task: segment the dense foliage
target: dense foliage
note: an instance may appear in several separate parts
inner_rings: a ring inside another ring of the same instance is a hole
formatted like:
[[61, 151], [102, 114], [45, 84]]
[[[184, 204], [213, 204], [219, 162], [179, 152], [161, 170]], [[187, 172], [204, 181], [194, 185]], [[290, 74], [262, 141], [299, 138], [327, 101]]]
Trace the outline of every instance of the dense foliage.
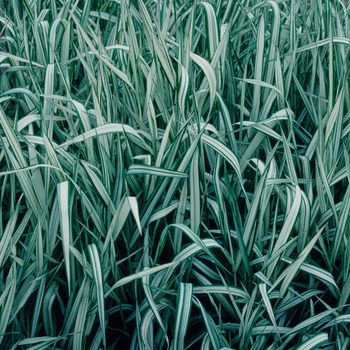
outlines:
[[349, 145], [350, 117], [349, 70], [350, 30], [347, 1], [331, 0], [207, 0], [115, 0], [111, 1], [35, 0], [0, 0], [0, 349], [263, 349], [349, 349], [350, 244], [349, 240], [350, 181]]

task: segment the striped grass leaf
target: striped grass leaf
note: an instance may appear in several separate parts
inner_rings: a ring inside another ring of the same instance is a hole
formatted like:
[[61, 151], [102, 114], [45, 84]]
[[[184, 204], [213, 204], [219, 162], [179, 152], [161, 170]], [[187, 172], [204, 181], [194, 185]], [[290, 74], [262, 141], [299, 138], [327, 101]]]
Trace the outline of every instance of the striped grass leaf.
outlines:
[[119, 203], [118, 207], [116, 209], [111, 223], [108, 229], [104, 245], [102, 251], [102, 255], [104, 255], [111, 241], [116, 241], [126, 221], [131, 208], [129, 202], [128, 202], [126, 197], [124, 196]]
[[[158, 309], [151, 291], [152, 285], [151, 278], [150, 280], [150, 275], [145, 275], [142, 279], [143, 288], [147, 299], [150, 306], [156, 319], [163, 331], [166, 336], [166, 330], [161, 317], [158, 311]], [[148, 267], [145, 267], [144, 270], [148, 270]], [[168, 338], [166, 337], [167, 339], [167, 343], [169, 342]]]
[[242, 156], [239, 165], [241, 166], [240, 167], [242, 174], [248, 165], [248, 160], [252, 158], [253, 155], [259, 148], [262, 142], [266, 137], [267, 136], [260, 132], [257, 132], [245, 150]]
[[145, 109], [148, 121], [149, 129], [152, 136], [152, 142], [154, 149], [156, 146], [156, 141], [158, 138], [157, 122], [156, 121], [155, 110], [153, 102], [154, 88], [157, 83], [156, 74], [156, 68], [155, 64], [152, 64], [152, 66], [149, 72], [147, 79], [147, 89], [145, 99]]
[[[153, 324], [154, 314], [151, 308], [146, 313], [142, 318], [142, 320], [140, 328], [141, 337], [142, 341], [141, 344], [143, 344], [145, 349], [150, 350], [154, 349], [154, 339], [155, 341], [154, 329]], [[158, 313], [167, 307], [166, 305], [157, 305], [157, 313]]]
[[227, 131], [227, 136], [228, 140], [229, 148], [234, 151], [235, 154], [237, 154], [237, 148], [238, 148], [235, 136], [234, 137], [234, 132], [233, 127], [231, 123], [231, 117], [228, 109], [225, 103], [220, 94], [217, 93], [216, 96], [222, 111], [225, 127]]
[[30, 337], [34, 337], [36, 335], [36, 331], [38, 324], [40, 314], [42, 309], [43, 297], [45, 289], [46, 283], [46, 279], [44, 278], [40, 281], [39, 285], [34, 308], [32, 320], [30, 335]]
[[101, 348], [100, 349], [100, 345], [102, 338], [102, 333], [100, 328], [95, 335], [94, 339], [93, 340], [89, 349], [92, 350], [100, 350]]
[[[157, 157], [155, 163], [155, 167], [160, 168], [165, 159], [166, 149], [169, 145], [171, 142], [170, 136], [172, 131], [172, 129], [174, 126], [175, 114], [173, 114], [170, 119], [164, 131], [160, 146], [158, 152]], [[173, 157], [175, 155], [175, 151], [174, 153]]]
[[35, 43], [37, 46], [37, 60], [43, 63], [50, 63], [48, 62], [49, 56], [48, 58], [49, 52], [49, 42], [47, 39], [49, 36], [49, 25], [48, 20], [45, 20], [46, 15], [48, 11], [47, 12], [47, 8], [37, 15], [35, 15], [35, 30], [33, 31]]
[[[257, 36], [257, 42], [256, 47], [257, 53], [255, 57], [255, 61], [254, 78], [257, 81], [261, 81], [263, 72], [263, 64], [264, 60], [263, 59], [265, 39], [265, 21], [264, 16], [261, 16], [259, 22]], [[260, 103], [261, 95], [261, 86], [258, 84], [254, 84], [253, 93], [253, 100], [257, 102], [253, 106], [250, 116], [251, 121], [254, 122], [258, 120], [258, 115], [259, 109], [261, 102]]]
[[83, 55], [81, 54], [79, 49], [75, 46], [74, 45], [75, 51], [79, 59], [79, 62], [77, 66], [81, 66], [80, 65], [84, 67], [84, 71], [89, 81], [93, 86], [97, 86], [97, 80], [92, 69], [90, 67], [87, 61], [91, 61], [88, 59], [90, 58], [87, 54]]
[[[222, 163], [221, 155], [216, 158], [215, 167], [214, 165], [213, 183], [216, 196], [217, 197], [215, 201], [208, 198], [206, 199], [208, 204], [212, 207], [215, 214], [216, 220], [218, 221], [224, 241], [225, 245], [229, 247], [231, 255], [234, 256], [232, 250], [232, 246], [230, 238], [230, 234], [229, 223], [227, 219], [227, 211], [224, 198], [225, 189], [223, 187], [220, 178], [220, 167]], [[245, 253], [245, 247], [241, 243], [240, 237], [241, 233], [241, 227], [239, 227], [237, 236], [238, 236], [239, 243], [242, 255]], [[249, 271], [249, 263], [245, 265]], [[245, 255], [242, 256], [245, 257]], [[246, 262], [246, 260], [243, 261]]]
[[323, 326], [321, 330], [323, 330], [329, 327], [333, 327], [335, 323], [336, 324], [347, 323], [350, 321], [350, 317], [349, 314], [345, 314], [340, 316], [339, 316], [332, 320], [327, 324]]
[[84, 39], [84, 42], [88, 45], [90, 49], [96, 57], [98, 57], [100, 61], [104, 64], [121, 79], [124, 83], [130, 87], [132, 91], [134, 91], [134, 87], [133, 86], [129, 80], [126, 74], [120, 70], [118, 68], [102, 55], [99, 52], [95, 47], [93, 43], [90, 39], [86, 32], [82, 27], [79, 22], [76, 16], [71, 12], [71, 17], [73, 20], [78, 30], [79, 35]]
[[251, 331], [256, 322], [258, 315], [261, 311], [261, 306], [259, 305], [255, 307], [256, 298], [258, 291], [257, 285], [255, 286], [252, 292], [251, 291], [249, 302], [244, 306], [242, 314], [242, 321], [239, 328], [240, 348], [246, 348], [251, 342]]
[[273, 79], [273, 74], [275, 70], [276, 66], [276, 61], [277, 45], [279, 41], [280, 31], [280, 9], [278, 6], [278, 4], [272, 1], [268, 1], [264, 3], [257, 3], [254, 8], [271, 7], [271, 17], [271, 22], [270, 37], [268, 42], [269, 44], [268, 51], [267, 68], [265, 68], [265, 81], [268, 83], [272, 83]]
[[[294, 112], [289, 108], [284, 108], [280, 109], [276, 112], [271, 114], [269, 117], [263, 118], [261, 120], [254, 123], [256, 125], [263, 125], [269, 127], [270, 129], [274, 127], [279, 123], [283, 121], [287, 121], [291, 119], [294, 115]], [[238, 123], [235, 124], [237, 125], [241, 125], [246, 121], [242, 121]], [[248, 124], [253, 124], [248, 121], [247, 120]]]
[[200, 185], [199, 162], [199, 153], [197, 149], [194, 154], [191, 162], [189, 178], [190, 186], [190, 226], [193, 233], [198, 234], [199, 229], [201, 221], [201, 209], [200, 205], [201, 201], [200, 194]]
[[281, 301], [280, 305], [276, 308], [275, 309], [275, 314], [277, 315], [281, 314], [287, 310], [293, 308], [299, 304], [304, 302], [305, 300], [309, 300], [314, 296], [321, 294], [323, 294], [321, 290], [312, 289], [314, 290], [309, 290], [296, 296], [289, 299], [285, 298]]
[[[96, 94], [95, 90], [92, 90], [93, 95], [92, 93], [94, 104], [94, 115], [96, 118], [96, 125], [99, 126], [105, 124], [105, 119], [103, 118], [101, 109], [100, 102]], [[111, 141], [110, 137], [106, 136], [99, 136], [99, 140], [101, 145], [103, 149], [106, 153], [109, 158], [110, 156], [110, 149], [109, 145]], [[89, 120], [89, 116], [87, 112], [85, 115], [87, 120], [85, 124], [88, 124], [88, 129], [85, 128], [85, 132], [86, 131], [91, 129], [91, 123]], [[87, 146], [92, 148], [91, 149], [90, 153], [94, 154], [93, 153], [92, 142], [91, 145], [87, 142]], [[110, 118], [106, 121], [111, 122]]]
[[243, 121], [243, 123], [241, 123], [242, 126], [251, 127], [273, 138], [277, 140], [282, 141], [282, 137], [276, 132], [264, 124], [247, 121]]
[[[200, 239], [196, 233], [195, 233], [189, 228], [183, 224], [172, 224], [167, 227], [166, 230], [168, 230], [172, 227], [180, 229], [183, 233], [184, 233], [202, 250], [207, 254], [209, 255], [211, 259], [213, 259], [217, 265], [224, 269], [225, 269], [223, 265], [221, 263], [208, 248], [204, 242], [204, 240]], [[165, 239], [165, 236], [166, 232], [163, 232], [160, 241]], [[229, 256], [230, 255], [226, 254], [228, 258]]]
[[[32, 182], [34, 189], [34, 190], [37, 195], [38, 200], [40, 201], [41, 207], [44, 207], [45, 197], [45, 188], [43, 179], [42, 174], [39, 169], [34, 169], [36, 170], [31, 171], [32, 175]], [[34, 165], [39, 164], [39, 158], [36, 149], [30, 145], [29, 144], [28, 151], [29, 164]], [[28, 129], [28, 132], [32, 134], [33, 130], [32, 125], [30, 125]]]
[[[293, 201], [292, 205], [286, 215], [283, 226], [279, 235], [276, 242], [273, 247], [272, 255], [282, 247], [287, 242], [292, 230], [294, 225], [300, 208], [301, 200], [301, 191], [299, 186], [295, 186], [294, 197], [289, 199]], [[270, 278], [274, 272], [277, 261], [276, 261], [270, 265], [267, 270], [267, 277]], [[290, 190], [287, 193], [289, 197], [291, 196]]]
[[2, 343], [4, 338], [11, 314], [13, 308], [13, 304], [15, 296], [17, 283], [16, 280], [16, 263], [14, 262], [10, 267], [9, 271], [3, 291], [0, 297], [1, 302], [2, 306], [2, 310], [0, 318], [0, 344]]
[[[2, 94], [3, 96], [15, 94], [23, 94], [27, 104], [30, 109], [31, 109], [35, 108], [40, 114], [41, 110], [41, 104], [39, 99], [37, 95], [36, 95], [31, 91], [26, 88], [20, 87], [18, 88], [14, 88], [8, 91], [6, 91]], [[0, 116], [1, 114], [1, 109], [0, 111]]]
[[2, 236], [0, 242], [0, 267], [2, 268], [7, 261], [9, 256], [10, 255], [13, 248], [12, 244], [13, 244], [12, 240], [14, 235], [15, 229], [18, 219], [19, 209], [20, 205], [20, 201], [19, 201], [7, 224], [5, 229], [3, 233], [2, 231]]
[[193, 270], [192, 273], [193, 277], [197, 279], [198, 283], [202, 285], [211, 285], [211, 283], [208, 279], [207, 276], [206, 276], [202, 273], [198, 272], [195, 270]]
[[42, 307], [43, 325], [45, 330], [45, 334], [49, 336], [54, 336], [57, 334], [56, 323], [56, 316], [54, 312], [54, 303], [57, 298], [58, 290], [59, 286], [57, 282], [52, 282], [54, 283], [49, 284], [44, 296], [43, 301]]
[[180, 283], [178, 291], [177, 299], [176, 312], [176, 316], [173, 348], [181, 350], [185, 348], [184, 343], [185, 345], [185, 338], [188, 328], [192, 305], [193, 285], [189, 283]]
[[103, 281], [102, 270], [99, 253], [95, 244], [88, 245], [88, 250], [91, 262], [92, 272], [93, 272], [94, 280], [96, 288], [97, 299], [98, 311], [100, 322], [101, 327], [103, 334], [103, 345], [105, 349], [106, 347], [105, 322], [105, 315], [104, 294]]
[[132, 274], [121, 279], [112, 286], [105, 295], [105, 298], [109, 295], [117, 288], [133, 281], [144, 277], [145, 276], [150, 275], [168, 268], [173, 267], [179, 264], [179, 262], [177, 261], [172, 261], [174, 262], [164, 264], [141, 271], [134, 274]]
[[[337, 225], [339, 224], [339, 220], [337, 212], [335, 208], [334, 200], [332, 194], [327, 177], [326, 172], [327, 171], [321, 158], [321, 156], [318, 151], [316, 154], [317, 160], [317, 169], [319, 170], [318, 174], [320, 175], [316, 178], [318, 182], [319, 180], [319, 190], [321, 190], [320, 196], [325, 200], [325, 196], [328, 199], [333, 213], [334, 218], [336, 221]], [[332, 256], [332, 262], [334, 262], [335, 255], [333, 253]], [[320, 204], [324, 206], [323, 202]]]
[[265, 283], [260, 283], [259, 286], [259, 290], [262, 296], [267, 312], [274, 327], [277, 334], [278, 335], [280, 336], [278, 329], [278, 327], [274, 313], [269, 297], [267, 290], [267, 288]]
[[75, 186], [77, 191], [81, 197], [81, 201], [84, 208], [85, 207], [87, 211], [91, 217], [97, 230], [104, 236], [105, 236], [105, 226], [101, 217], [96, 207], [91, 201], [81, 188], [76, 185], [72, 182]]
[[328, 141], [331, 133], [335, 131], [335, 125], [338, 119], [342, 120], [342, 114], [344, 98], [343, 96], [344, 90], [342, 89], [339, 94], [338, 98], [331, 112], [327, 121], [325, 136], [325, 143], [327, 144]]
[[139, 174], [157, 176], [165, 177], [178, 178], [188, 178], [188, 174], [181, 172], [170, 170], [162, 168], [149, 165], [148, 165], [131, 164], [127, 172], [127, 175], [135, 175]]
[[[91, 125], [90, 120], [88, 114], [84, 105], [77, 101], [73, 99], [70, 101], [76, 112], [83, 126], [84, 132], [91, 130]], [[93, 163], [94, 161], [93, 154], [94, 156], [92, 140], [88, 139], [90, 140], [85, 140], [85, 144], [86, 144], [89, 157], [89, 161]], [[98, 138], [102, 140], [102, 137]]]
[[217, 48], [219, 41], [219, 36], [217, 23], [216, 19], [216, 15], [213, 7], [210, 3], [206, 2], [202, 2], [201, 4], [203, 7], [205, 12], [207, 24], [206, 27], [207, 41], [209, 50], [209, 54], [210, 60], [212, 59]]
[[242, 186], [243, 192], [246, 195], [244, 190], [242, 177], [238, 160], [236, 156], [229, 148], [219, 141], [205, 134], [202, 134], [202, 138], [201, 138], [204, 143], [208, 145], [215, 151], [228, 161], [228, 162], [234, 169]]
[[66, 271], [68, 287], [69, 293], [71, 289], [71, 267], [70, 250], [70, 246], [72, 241], [71, 230], [71, 218], [69, 198], [70, 197], [69, 182], [65, 181], [57, 184], [57, 196], [59, 208], [61, 235], [65, 267]]
[[296, 184], [298, 183], [296, 169], [297, 164], [293, 160], [293, 156], [291, 151], [291, 147], [289, 141], [290, 140], [287, 140], [283, 132], [282, 130], [282, 132], [283, 144], [285, 156], [286, 163], [287, 167], [288, 175], [293, 183]]
[[282, 90], [281, 92], [276, 86], [270, 84], [263, 81], [258, 80], [254, 79], [244, 79], [236, 78], [236, 79], [246, 83], [269, 89], [270, 89], [276, 92], [280, 95], [283, 96]]
[[[188, 187], [187, 182], [184, 182], [182, 187], [181, 188], [181, 193], [180, 197], [177, 211], [176, 216], [176, 223], [182, 224], [184, 223], [187, 200]], [[177, 254], [180, 252], [182, 245], [182, 236], [183, 234], [181, 229], [179, 228], [175, 228], [174, 236], [174, 253]]]
[[92, 129], [76, 137], [65, 142], [57, 147], [58, 148], [66, 147], [75, 143], [78, 143], [86, 140], [92, 137], [96, 137], [96, 136], [109, 134], [120, 133], [133, 134], [136, 138], [141, 139], [141, 138], [137, 132], [131, 127], [127, 125], [119, 124], [105, 124], [105, 125]]
[[[143, 196], [146, 200], [149, 196], [149, 194], [153, 193], [155, 185], [154, 176], [152, 179], [153, 181], [151, 182], [151, 177], [150, 175], [146, 175], [143, 177], [144, 191], [144, 196]], [[150, 166], [152, 162], [151, 155], [144, 155], [146, 156], [141, 156], [142, 161], [145, 166]], [[135, 157], [135, 159], [138, 159], [138, 157]]]
[[[200, 247], [197, 243], [193, 243], [180, 251], [174, 258], [172, 263], [168, 264], [167, 264], [169, 268], [166, 272], [165, 276], [163, 278], [162, 282], [162, 286], [166, 285], [173, 272], [176, 265], [181, 263], [181, 262], [185, 261], [190, 257], [196, 254], [202, 250], [201, 245]], [[226, 252], [226, 258], [230, 261], [230, 257], [227, 253], [215, 240], [209, 239], [203, 239], [201, 244], [205, 245], [206, 249], [213, 248], [218, 248], [225, 254]], [[159, 252], [157, 251], [156, 259], [158, 256]]]
[[329, 38], [318, 40], [309, 44], [300, 47], [295, 51], [298, 53], [308, 50], [324, 46], [330, 44], [331, 39], [332, 41], [332, 43], [335, 44], [335, 43], [338, 44], [348, 45], [350, 44], [350, 40], [349, 38], [341, 37], [333, 37], [330, 39], [331, 38]]
[[264, 236], [264, 232], [268, 226], [268, 219], [271, 215], [272, 208], [271, 201], [273, 197], [274, 185], [269, 186], [267, 185], [269, 181], [274, 180], [277, 176], [277, 163], [275, 159], [275, 154], [277, 147], [274, 147], [270, 154], [269, 158], [267, 160], [267, 164], [269, 164], [267, 171], [266, 185], [263, 190], [261, 204], [262, 204], [258, 221], [257, 229], [256, 234], [257, 232], [257, 241], [256, 245], [260, 250], [263, 244]]
[[93, 274], [91, 266], [87, 264], [87, 262], [85, 254], [80, 253], [75, 247], [71, 245], [70, 247], [70, 251], [74, 256], [75, 258], [80, 264], [83, 268], [85, 273], [92, 279], [93, 279]]
[[341, 296], [339, 301], [339, 305], [345, 305], [348, 297], [350, 294], [350, 275], [348, 266], [349, 262], [346, 253], [347, 255], [350, 249], [349, 244], [346, 245], [345, 253], [345, 257], [343, 261], [344, 271], [343, 284], [342, 282], [341, 291], [342, 291]]
[[137, 200], [137, 198], [132, 196], [129, 196], [127, 197], [130, 208], [136, 222], [140, 235], [142, 235], [142, 228], [140, 220], [139, 211]]
[[311, 213], [310, 204], [306, 194], [302, 190], [301, 192], [302, 198], [300, 210], [299, 226], [298, 243], [298, 251], [300, 254], [306, 245], [306, 243], [308, 236], [310, 225]]
[[[261, 200], [262, 192], [265, 186], [266, 179], [268, 174], [267, 170], [262, 176], [259, 182], [255, 191], [254, 198], [251, 204], [249, 212], [246, 219], [244, 230], [242, 236], [244, 247], [245, 255], [249, 256], [255, 239], [254, 230], [254, 226], [256, 226], [256, 217], [258, 213], [259, 208], [261, 205]], [[239, 266], [243, 257], [240, 252], [237, 257], [236, 264]], [[251, 274], [250, 266], [247, 272]], [[249, 257], [245, 257], [246, 261]], [[246, 267], [248, 262], [245, 262]], [[242, 251], [243, 247], [240, 250]]]
[[22, 190], [25, 195], [26, 199], [30, 204], [35, 214], [38, 218], [40, 216], [41, 206], [36, 193], [35, 193], [33, 184], [32, 183], [31, 179], [27, 171], [21, 171], [23, 168], [18, 164], [17, 160], [10, 150], [8, 149], [6, 144], [7, 151], [8, 150], [7, 154], [11, 163], [11, 167], [15, 168], [15, 173], [21, 186]]
[[299, 330], [303, 329], [307, 329], [315, 324], [319, 321], [330, 315], [336, 311], [336, 309], [331, 309], [322, 312], [303, 321], [296, 326], [292, 328], [290, 332], [282, 336], [282, 338], [286, 338], [286, 340], [284, 340], [284, 344], [286, 344], [290, 342], [295, 336]]
[[[262, 326], [256, 326], [252, 328], [251, 332], [253, 336], [270, 335], [274, 333], [275, 331], [275, 327], [273, 326], [266, 325]], [[285, 334], [290, 332], [291, 328], [289, 327], [283, 327], [279, 326], [278, 329], [279, 334]]]
[[163, 218], [165, 217], [172, 212], [177, 209], [179, 205], [179, 201], [173, 201], [169, 206], [163, 209], [157, 211], [149, 218], [148, 223], [149, 224], [153, 222], [158, 221]]
[[[183, 157], [181, 162], [177, 169], [178, 172], [184, 172], [188, 165], [189, 165], [197, 146], [200, 139], [201, 134], [200, 133], [193, 141]], [[174, 178], [171, 183], [167, 192], [166, 197], [165, 196], [163, 207], [167, 206], [168, 204], [172, 199], [172, 197], [177, 188], [179, 183], [179, 179], [178, 178]]]
[[180, 64], [179, 64], [181, 69], [180, 80], [180, 86], [178, 89], [178, 101], [180, 110], [184, 119], [186, 118], [186, 102], [188, 98], [189, 92], [189, 76], [188, 72], [185, 67]]
[[[317, 266], [306, 263], [302, 263], [300, 267], [301, 270], [310, 274], [316, 277], [321, 281], [325, 283], [330, 286], [334, 287], [337, 292], [339, 288], [334, 278], [330, 272]], [[283, 261], [291, 265], [292, 261], [292, 260], [288, 258], [284, 257]], [[334, 294], [337, 295], [336, 291]], [[320, 238], [322, 236], [319, 236], [319, 240]]]
[[[167, 187], [169, 180], [169, 178], [163, 178], [165, 179], [161, 182], [152, 195], [152, 196], [148, 201], [146, 206], [145, 204], [143, 211], [141, 212], [141, 216], [140, 220], [141, 224], [141, 227], [145, 227], [145, 226], [148, 222], [149, 219], [154, 211], [159, 200], [164, 194], [164, 192]], [[139, 233], [134, 233], [134, 237], [130, 243], [132, 247], [139, 238]], [[167, 202], [162, 206], [166, 207], [170, 204]]]
[[[30, 209], [28, 209], [25, 213], [21, 212], [21, 219], [18, 223], [18, 219], [16, 224], [18, 225], [16, 230], [13, 231], [11, 240], [13, 245], [16, 245], [24, 233], [28, 224], [28, 223], [31, 219], [34, 212]], [[1, 233], [3, 236], [3, 229], [1, 224]], [[21, 202], [21, 198], [18, 203], [19, 206]], [[11, 214], [14, 215], [14, 212]]]
[[202, 89], [206, 89], [206, 85], [210, 86], [209, 87], [210, 99], [210, 110], [212, 109], [214, 102], [216, 94], [217, 84], [215, 73], [213, 68], [208, 61], [196, 54], [192, 52], [190, 52], [190, 57], [203, 71], [207, 79], [207, 84], [203, 82], [201, 86]]
[[[32, 123], [41, 121], [42, 119], [41, 115], [37, 114], [30, 114], [20, 119], [17, 124], [17, 129], [19, 133], [21, 131]], [[65, 119], [64, 117], [56, 116], [50, 116], [51, 119], [55, 121], [64, 121]], [[64, 107], [61, 106], [63, 111], [64, 110], [66, 111]], [[56, 94], [55, 99], [57, 99], [57, 95]], [[32, 137], [36, 137], [38, 136], [34, 136]]]
[[275, 73], [274, 71], [275, 79], [275, 83], [279, 91], [281, 91], [283, 96], [277, 94], [277, 98], [278, 108], [281, 108], [286, 105], [285, 94], [285, 79], [283, 65], [281, 59], [279, 50], [277, 49], [274, 54], [275, 64], [274, 63]]
[[[235, 312], [240, 323], [242, 322], [242, 314], [240, 309], [237, 304], [238, 300], [237, 301], [237, 302], [234, 300], [233, 295], [236, 295], [232, 292], [231, 294], [231, 291], [228, 295]], [[224, 277], [219, 272], [222, 282], [226, 289], [229, 290], [230, 288], [226, 282]], [[247, 302], [249, 301], [249, 297], [243, 302], [247, 301]], [[231, 313], [232, 316], [235, 313]]]
[[[67, 21], [61, 18], [56, 18], [51, 25], [50, 29], [49, 38], [50, 42], [49, 63], [52, 64], [54, 63], [55, 51], [58, 48], [60, 39], [62, 39], [62, 35], [65, 28], [67, 24]], [[64, 46], [65, 43], [60, 43]], [[60, 55], [59, 58], [61, 58]]]
[[58, 342], [58, 341], [62, 339], [62, 337], [55, 337], [43, 336], [41, 337], [33, 337], [22, 340], [17, 343], [17, 346], [27, 346], [36, 344], [40, 344], [40, 347], [37, 347], [37, 349], [44, 348], [46, 348], [51, 345]]
[[84, 335], [85, 323], [89, 309], [89, 283], [87, 282], [84, 289], [81, 290], [85, 292], [83, 293], [78, 306], [78, 311], [76, 315], [72, 345], [72, 349], [76, 350], [81, 349], [84, 345], [84, 339], [85, 333]]
[[[341, 204], [342, 204], [340, 209], [341, 211], [339, 221], [336, 228], [335, 235], [333, 241], [332, 248], [331, 261], [335, 261], [339, 255], [339, 251], [343, 241], [344, 241], [344, 232], [346, 232], [346, 228], [348, 224], [348, 216], [350, 209], [350, 187], [349, 185], [344, 195], [344, 199]], [[348, 273], [349, 270], [345, 269], [343, 273]]]
[[140, 10], [140, 17], [142, 18], [147, 39], [148, 44], [152, 50], [152, 54], [158, 59], [163, 69], [168, 80], [172, 87], [176, 86], [175, 85], [175, 79], [176, 75], [173, 66], [172, 66], [168, 48], [167, 47], [162, 33], [160, 33], [159, 28], [156, 28], [158, 33], [158, 38], [156, 35], [152, 21], [151, 17], [143, 0], [139, 0], [138, 2]]
[[289, 266], [285, 272], [280, 275], [280, 276], [271, 287], [270, 291], [271, 291], [281, 282], [282, 278], [283, 280], [280, 290], [280, 296], [283, 298], [290, 284], [294, 278], [297, 273], [298, 273], [301, 266], [305, 260], [308, 256], [310, 252], [314, 247], [319, 237], [323, 231], [322, 227], [310, 241], [303, 251], [300, 254], [298, 258], [294, 261], [292, 265]]
[[[62, 25], [63, 23], [64, 30], [61, 41], [60, 54], [60, 62], [67, 62], [69, 59], [71, 44], [71, 27], [72, 29], [71, 23], [63, 19], [61, 21]], [[60, 78], [61, 86], [67, 86], [67, 82], [69, 81], [69, 70], [67, 65], [62, 65], [58, 67], [61, 71], [61, 76]]]
[[5, 142], [6, 146], [12, 150], [15, 157], [20, 167], [24, 167], [28, 165], [25, 159], [17, 137], [16, 136], [15, 131], [13, 127], [10, 123], [8, 118], [7, 118], [5, 113], [1, 106], [0, 107], [0, 123], [1, 127], [5, 133], [6, 139], [3, 139], [3, 143]]
[[114, 214], [116, 210], [113, 202], [109, 195], [107, 190], [102, 182], [100, 178], [91, 168], [91, 164], [87, 162], [83, 161], [81, 163], [86, 171], [88, 175], [95, 190], [95, 192], [99, 194], [105, 203], [110, 209], [112, 212], [112, 214]]
[[30, 299], [30, 298], [37, 288], [38, 286], [38, 281], [35, 281], [33, 275], [28, 275], [28, 276], [23, 282], [23, 283], [19, 289], [17, 290], [12, 309], [10, 322], [12, 322], [21, 311], [21, 310], [26, 304]]
[[67, 338], [61, 339], [61, 347], [72, 347], [73, 342], [75, 345], [75, 347], [79, 345], [82, 346], [84, 335], [82, 331], [83, 327], [84, 327], [87, 310], [85, 305], [90, 293], [89, 287], [90, 285], [90, 279], [85, 278], [81, 281], [79, 281], [79, 288], [77, 293], [75, 294], [76, 290], [70, 295], [70, 299], [67, 308], [66, 316], [64, 322], [63, 334], [65, 334]]
[[197, 297], [193, 296], [193, 301], [195, 305], [199, 307], [200, 310], [205, 324], [206, 330], [211, 342], [211, 344], [214, 350], [218, 350], [221, 349], [222, 345], [220, 339], [220, 333], [218, 328], [214, 322], [212, 318], [206, 311], [204, 307]]
[[302, 344], [297, 347], [296, 350], [309, 350], [316, 349], [328, 343], [329, 343], [329, 338], [327, 333], [320, 333], [322, 334], [315, 335], [313, 336]]
[[207, 261], [202, 261], [196, 258], [193, 258], [192, 263], [193, 261], [193, 266], [197, 268], [202, 274], [207, 276], [212, 280], [217, 281], [221, 281], [221, 278], [219, 274], [204, 263]]
[[43, 136], [43, 144], [45, 147], [48, 158], [52, 165], [57, 168], [61, 171], [55, 170], [55, 173], [57, 177], [60, 182], [64, 182], [66, 179], [64, 175], [64, 171], [61, 164], [58, 159], [56, 153], [52, 144], [46, 135], [45, 133]]
[[238, 302], [242, 302], [246, 303], [249, 299], [249, 297], [248, 293], [243, 290], [243, 289], [231, 286], [213, 285], [212, 286], [206, 285], [207, 286], [203, 286], [193, 287], [193, 294], [215, 294], [226, 294], [234, 296], [238, 298], [236, 301]]
[[256, 272], [254, 275], [255, 276], [258, 278], [264, 283], [270, 286], [272, 285], [271, 283], [261, 271]]
[[230, 33], [230, 27], [229, 23], [223, 23], [218, 25], [217, 31], [219, 32], [220, 40], [218, 43], [217, 48], [215, 52], [211, 61], [211, 64], [216, 73], [217, 77], [217, 91], [221, 93], [223, 89], [225, 81], [226, 74], [226, 68], [225, 61], [227, 57], [228, 46]]
[[[55, 78], [56, 74], [55, 69], [55, 64], [52, 63], [47, 65], [45, 75], [44, 96], [49, 95], [53, 95], [54, 93]], [[44, 116], [49, 116], [54, 114], [52, 106], [50, 101], [44, 98], [42, 109], [42, 112]], [[54, 121], [50, 120], [48, 127], [44, 124], [43, 126], [42, 124], [43, 131], [47, 133], [50, 139], [52, 138], [53, 128], [53, 122]]]

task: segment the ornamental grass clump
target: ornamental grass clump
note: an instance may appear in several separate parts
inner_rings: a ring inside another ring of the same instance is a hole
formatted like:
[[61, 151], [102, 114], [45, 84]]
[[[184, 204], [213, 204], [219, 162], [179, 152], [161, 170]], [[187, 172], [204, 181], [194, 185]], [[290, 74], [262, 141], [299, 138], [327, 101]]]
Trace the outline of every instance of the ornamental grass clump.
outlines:
[[349, 221], [350, 199], [349, 125], [350, 117], [349, 66], [350, 30], [347, 1], [236, 1], [134, 0], [124, 1], [0, 0], [0, 349], [260, 349], [347, 349], [350, 345], [349, 323], [350, 267]]

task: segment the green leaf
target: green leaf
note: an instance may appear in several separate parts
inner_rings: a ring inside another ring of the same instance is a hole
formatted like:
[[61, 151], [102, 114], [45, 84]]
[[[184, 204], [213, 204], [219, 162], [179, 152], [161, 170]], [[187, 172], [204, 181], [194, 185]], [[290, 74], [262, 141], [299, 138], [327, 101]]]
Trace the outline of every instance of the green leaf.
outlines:
[[216, 78], [214, 70], [208, 61], [196, 54], [192, 52], [191, 51], [190, 56], [193, 61], [200, 66], [204, 73], [207, 79], [209, 87], [210, 97], [210, 111], [212, 108], [214, 103], [216, 92], [216, 84], [217, 86]]
[[68, 285], [68, 292], [72, 291], [71, 290], [71, 271], [70, 252], [69, 254], [70, 246], [72, 241], [71, 236], [71, 226], [69, 198], [70, 194], [69, 187], [69, 181], [58, 183], [57, 188], [57, 195], [59, 208], [60, 218], [61, 233], [62, 245], [63, 249], [64, 263], [66, 268], [66, 272]]
[[306, 341], [302, 344], [297, 347], [296, 350], [307, 350], [318, 349], [323, 345], [327, 344], [329, 340], [328, 335], [327, 333], [322, 333], [312, 337]]
[[78, 143], [93, 137], [98, 137], [96, 136], [102, 135], [118, 133], [122, 133], [131, 134], [140, 139], [142, 139], [141, 138], [137, 132], [131, 127], [127, 125], [119, 124], [106, 124], [99, 127], [90, 130], [76, 137], [65, 142], [57, 147], [57, 149], [64, 147], [66, 147], [75, 143]]
[[148, 175], [164, 177], [179, 178], [187, 178], [188, 176], [186, 173], [182, 172], [175, 171], [169, 170], [162, 168], [157, 167], [148, 165], [145, 165], [131, 164], [127, 172], [127, 175]]
[[98, 312], [102, 331], [103, 333], [103, 345], [106, 350], [106, 345], [105, 322], [105, 312], [104, 299], [103, 282], [102, 269], [99, 255], [95, 244], [88, 245], [88, 250], [91, 262], [92, 270], [96, 287], [97, 295]]
[[173, 348], [176, 349], [182, 350], [186, 347], [184, 345], [185, 343], [185, 339], [188, 328], [190, 317], [192, 305], [192, 301], [193, 285], [189, 283], [180, 283], [178, 292], [176, 310], [176, 316]]
[[278, 336], [280, 336], [277, 325], [275, 316], [273, 311], [272, 306], [270, 302], [269, 296], [267, 292], [266, 284], [265, 283], [261, 283], [260, 285], [259, 283], [259, 289], [263, 299], [263, 301], [266, 307], [268, 314]]
[[138, 205], [136, 197], [127, 196], [129, 197], [127, 197], [129, 204], [130, 208], [135, 219], [137, 224], [138, 230], [139, 228], [140, 235], [142, 235], [142, 228], [140, 220], [139, 213]]

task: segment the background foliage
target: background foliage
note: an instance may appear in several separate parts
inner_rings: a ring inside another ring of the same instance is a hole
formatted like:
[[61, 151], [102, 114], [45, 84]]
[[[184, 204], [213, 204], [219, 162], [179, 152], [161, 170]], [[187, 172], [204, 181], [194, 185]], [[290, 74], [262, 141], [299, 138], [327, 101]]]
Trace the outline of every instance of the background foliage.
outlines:
[[350, 127], [349, 63], [350, 31], [347, 2], [337, 1], [170, 0], [164, 1], [133, 0], [95, 1], [0, 0], [0, 216], [0, 348], [5, 349], [304, 349], [347, 349], [350, 343], [349, 324], [350, 264], [349, 224], [350, 194], [349, 135]]

